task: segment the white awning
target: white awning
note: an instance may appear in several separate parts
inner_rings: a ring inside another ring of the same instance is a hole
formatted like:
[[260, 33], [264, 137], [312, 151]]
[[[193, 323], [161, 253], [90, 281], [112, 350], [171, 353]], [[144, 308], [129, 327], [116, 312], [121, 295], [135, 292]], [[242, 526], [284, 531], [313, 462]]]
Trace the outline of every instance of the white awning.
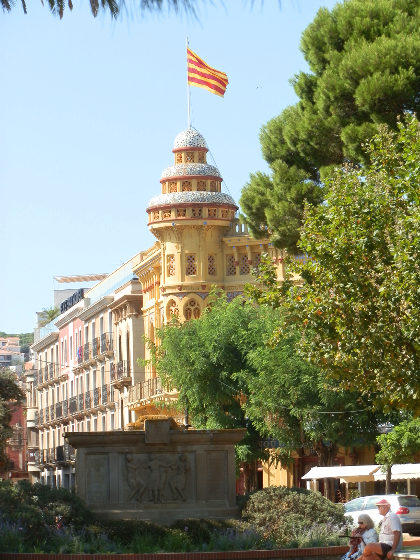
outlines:
[[[394, 481], [412, 479], [420, 479], [420, 463], [415, 464], [396, 464], [391, 467], [391, 480]], [[374, 474], [374, 480], [386, 480], [386, 473], [380, 469]]]
[[374, 473], [381, 467], [378, 465], [359, 465], [355, 466], [345, 466], [323, 467], [314, 467], [306, 474], [301, 478], [304, 480], [314, 480], [326, 478], [338, 478], [345, 482], [353, 482], [374, 481]]

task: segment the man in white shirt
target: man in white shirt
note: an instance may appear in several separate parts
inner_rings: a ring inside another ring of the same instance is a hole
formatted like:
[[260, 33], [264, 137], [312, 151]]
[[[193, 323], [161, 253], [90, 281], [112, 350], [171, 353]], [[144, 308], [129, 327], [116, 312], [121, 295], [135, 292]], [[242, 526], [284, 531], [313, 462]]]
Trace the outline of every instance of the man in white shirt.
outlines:
[[390, 510], [390, 504], [385, 498], [376, 503], [376, 505], [383, 518], [380, 523], [379, 543], [375, 543], [367, 544], [363, 553], [363, 560], [391, 560], [394, 552], [400, 550], [402, 546], [402, 530], [399, 516]]

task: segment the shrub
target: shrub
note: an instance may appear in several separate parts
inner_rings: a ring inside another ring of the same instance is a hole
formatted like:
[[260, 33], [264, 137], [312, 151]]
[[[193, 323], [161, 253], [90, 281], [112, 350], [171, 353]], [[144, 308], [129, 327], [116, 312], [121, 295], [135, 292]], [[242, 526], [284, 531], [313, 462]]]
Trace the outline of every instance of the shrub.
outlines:
[[243, 511], [243, 519], [248, 525], [261, 533], [265, 538], [275, 541], [277, 546], [287, 547], [306, 546], [313, 542], [323, 545], [338, 541], [338, 536], [347, 526], [343, 505], [334, 504], [319, 493], [299, 488], [269, 487], [252, 494]]
[[171, 528], [183, 531], [188, 537], [191, 543], [192, 544], [198, 546], [204, 543], [209, 543], [213, 534], [218, 531], [227, 529], [233, 526], [234, 521], [224, 520], [196, 519], [190, 519], [186, 519], [178, 520], [171, 525]]

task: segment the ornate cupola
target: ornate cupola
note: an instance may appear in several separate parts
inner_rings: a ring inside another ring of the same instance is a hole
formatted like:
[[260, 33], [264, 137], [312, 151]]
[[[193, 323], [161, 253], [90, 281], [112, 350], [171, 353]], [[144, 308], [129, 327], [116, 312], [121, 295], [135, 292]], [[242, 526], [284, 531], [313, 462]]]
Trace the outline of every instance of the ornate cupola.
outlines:
[[232, 197], [221, 192], [221, 186], [222, 178], [218, 169], [214, 166], [208, 164], [206, 160], [208, 149], [205, 139], [197, 130], [190, 128], [180, 133], [175, 139], [173, 150], [175, 160], [173, 165], [164, 170], [161, 177], [161, 195], [152, 198], [147, 209], [149, 217], [149, 229], [160, 237], [156, 230], [177, 223], [199, 223], [217, 221], [222, 221], [224, 225], [228, 225], [234, 219], [234, 215], [237, 208]]
[[208, 148], [205, 139], [196, 129], [189, 128], [176, 136], [173, 148], [174, 164], [164, 170], [161, 176], [161, 194], [151, 199], [147, 209], [149, 230], [159, 239], [161, 246], [161, 294], [166, 303], [166, 318], [178, 313], [181, 318], [189, 318], [189, 305], [197, 313], [213, 284], [223, 285], [223, 260], [222, 239], [235, 220], [235, 213], [238, 208], [231, 196], [221, 192], [222, 177], [217, 167], [207, 163]]

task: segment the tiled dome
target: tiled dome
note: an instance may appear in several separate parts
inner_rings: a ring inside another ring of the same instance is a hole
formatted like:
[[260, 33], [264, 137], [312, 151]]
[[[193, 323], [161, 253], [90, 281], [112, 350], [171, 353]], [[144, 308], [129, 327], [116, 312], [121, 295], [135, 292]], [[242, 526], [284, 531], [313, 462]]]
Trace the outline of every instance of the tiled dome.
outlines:
[[232, 197], [228, 194], [216, 192], [196, 192], [178, 192], [158, 195], [151, 199], [148, 206], [149, 209], [155, 207], [183, 203], [202, 203], [225, 204], [236, 206], [236, 205]]
[[204, 138], [197, 130], [192, 128], [188, 128], [177, 135], [174, 141], [173, 149], [175, 150], [180, 148], [191, 147], [196, 147], [208, 149], [206, 142]]
[[221, 179], [220, 171], [214, 166], [207, 164], [199, 163], [181, 164], [183, 163], [171, 166], [167, 168], [162, 172], [161, 179], [167, 179], [172, 177], [193, 176], [202, 176], [217, 177]]

